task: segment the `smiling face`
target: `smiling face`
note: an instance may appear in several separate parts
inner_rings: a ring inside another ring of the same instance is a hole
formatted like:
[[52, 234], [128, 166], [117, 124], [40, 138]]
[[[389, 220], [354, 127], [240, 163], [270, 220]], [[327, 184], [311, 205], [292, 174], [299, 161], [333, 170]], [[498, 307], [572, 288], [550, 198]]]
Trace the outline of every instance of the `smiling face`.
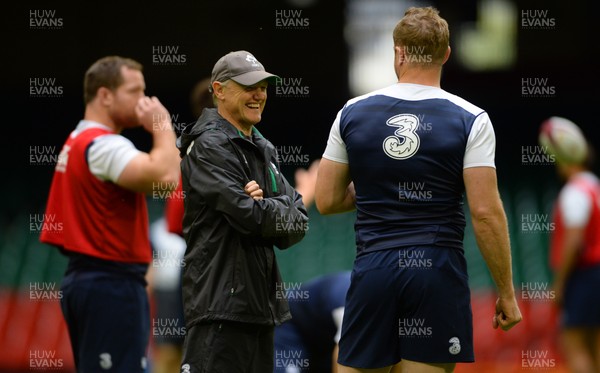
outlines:
[[232, 80], [223, 83], [217, 82], [213, 82], [213, 89], [217, 99], [218, 111], [221, 115], [239, 129], [248, 134], [252, 127], [261, 121], [261, 116], [265, 106], [267, 98], [267, 88], [268, 84], [266, 80], [261, 81], [253, 85], [245, 86], [239, 84]]

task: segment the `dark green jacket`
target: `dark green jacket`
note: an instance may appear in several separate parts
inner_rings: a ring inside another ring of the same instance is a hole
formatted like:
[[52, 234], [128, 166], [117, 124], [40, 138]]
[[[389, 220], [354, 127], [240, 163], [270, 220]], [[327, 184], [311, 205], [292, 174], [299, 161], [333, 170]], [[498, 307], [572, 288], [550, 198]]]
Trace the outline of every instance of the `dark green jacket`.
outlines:
[[[185, 212], [183, 222], [183, 231], [187, 246], [182, 274], [182, 290], [186, 325], [188, 329], [197, 323], [218, 320], [226, 320], [258, 324], [277, 325], [291, 318], [287, 301], [279, 296], [282, 282], [273, 247], [284, 249], [302, 240], [307, 228], [308, 217], [300, 195], [291, 187], [280, 171], [275, 147], [254, 128], [250, 140], [217, 113], [216, 109], [205, 109], [195, 125], [186, 128], [178, 141], [181, 157], [182, 177], [185, 196]], [[264, 192], [264, 200], [256, 201], [244, 193], [244, 186], [254, 179]]]

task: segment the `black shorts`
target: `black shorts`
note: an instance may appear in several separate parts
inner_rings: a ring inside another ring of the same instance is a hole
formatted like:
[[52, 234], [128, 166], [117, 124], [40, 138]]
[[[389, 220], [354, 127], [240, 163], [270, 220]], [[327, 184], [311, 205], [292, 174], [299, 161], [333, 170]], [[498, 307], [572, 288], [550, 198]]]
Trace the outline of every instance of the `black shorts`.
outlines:
[[144, 283], [136, 278], [102, 273], [72, 272], [63, 279], [61, 288], [63, 295], [61, 306], [68, 328], [77, 371], [86, 372], [146, 372], [146, 354], [149, 338], [150, 323], [148, 298]]
[[264, 373], [273, 371], [274, 331], [273, 326], [225, 321], [215, 322], [195, 325], [188, 330], [184, 341], [181, 373]]
[[600, 286], [600, 266], [583, 269], [576, 269], [568, 280], [565, 288], [564, 299], [564, 308], [561, 323], [562, 327], [569, 328], [573, 328], [582, 327], [587, 328], [600, 327], [600, 296], [598, 296], [598, 289]]
[[470, 295], [464, 255], [459, 250], [436, 247], [417, 246], [400, 249], [392, 249], [363, 254], [355, 260], [350, 287], [347, 294], [338, 361], [342, 365], [358, 368], [379, 368], [395, 364], [404, 359], [427, 363], [474, 362]]

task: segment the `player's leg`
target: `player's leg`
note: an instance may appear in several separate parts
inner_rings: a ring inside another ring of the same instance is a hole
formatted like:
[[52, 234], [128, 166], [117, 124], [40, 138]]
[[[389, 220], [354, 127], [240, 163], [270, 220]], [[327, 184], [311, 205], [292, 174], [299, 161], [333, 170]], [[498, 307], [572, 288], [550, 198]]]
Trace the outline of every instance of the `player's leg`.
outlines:
[[337, 368], [337, 372], [340, 373], [389, 373], [392, 366], [390, 366], [382, 368], [371, 369], [357, 368], [350, 367], [339, 364], [338, 364]]
[[596, 372], [594, 368], [594, 359], [590, 352], [589, 342], [586, 337], [586, 330], [583, 328], [565, 328], [560, 332], [561, 347], [570, 371], [579, 373]]
[[599, 339], [597, 330], [600, 323], [600, 298], [596, 294], [598, 286], [600, 286], [600, 267], [594, 267], [573, 272], [566, 285], [564, 297], [564, 306], [560, 337], [561, 348], [570, 369], [574, 372], [599, 372], [596, 368], [598, 345], [595, 341]]
[[592, 354], [595, 364], [595, 370], [596, 372], [600, 372], [600, 328], [594, 328], [589, 332], [593, 335], [591, 336], [592, 342]]
[[170, 344], [161, 344], [157, 346], [153, 352], [154, 358], [152, 362], [152, 367], [153, 373], [168, 373], [179, 372], [181, 363], [182, 355], [182, 351], [180, 345]]
[[454, 371], [456, 364], [453, 363], [449, 364], [430, 364], [411, 361], [405, 359], [397, 364], [391, 367], [390, 373], [450, 373]]
[[442, 364], [426, 363], [417, 362], [404, 359], [390, 372], [393, 373], [453, 373], [456, 365], [455, 363]]

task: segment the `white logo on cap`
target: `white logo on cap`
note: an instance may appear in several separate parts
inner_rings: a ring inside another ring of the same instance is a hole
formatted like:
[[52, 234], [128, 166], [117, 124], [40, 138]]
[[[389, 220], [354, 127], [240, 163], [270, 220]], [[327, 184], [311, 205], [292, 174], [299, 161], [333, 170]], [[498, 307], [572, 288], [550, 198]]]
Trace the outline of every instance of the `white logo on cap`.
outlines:
[[255, 57], [249, 54], [246, 57], [246, 61], [251, 62], [252, 64], [252, 66], [260, 66], [260, 64]]

